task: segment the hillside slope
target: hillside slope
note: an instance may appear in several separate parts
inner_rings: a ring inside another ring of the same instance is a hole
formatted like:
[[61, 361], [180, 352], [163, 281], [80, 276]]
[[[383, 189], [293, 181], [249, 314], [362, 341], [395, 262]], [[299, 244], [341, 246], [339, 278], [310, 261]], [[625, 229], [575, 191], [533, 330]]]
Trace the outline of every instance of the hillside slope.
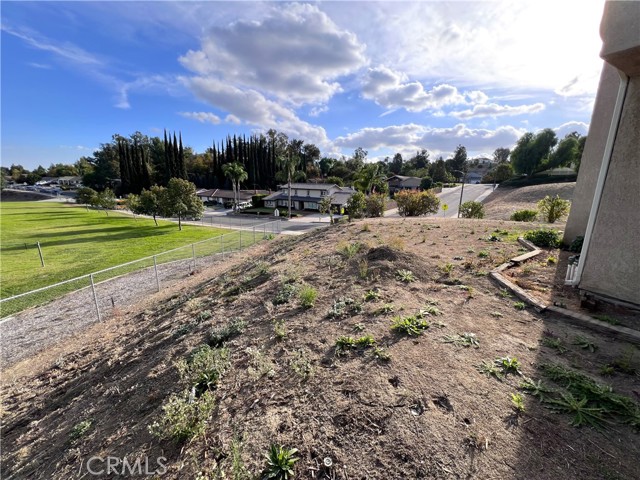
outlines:
[[575, 182], [568, 183], [556, 183], [519, 187], [500, 187], [490, 194], [484, 201], [486, 214], [486, 218], [498, 220], [509, 220], [511, 215], [517, 210], [528, 209], [536, 209], [537, 202], [548, 195], [552, 197], [559, 195], [561, 199], [572, 200]]
[[[568, 425], [573, 416], [554, 412], [518, 388], [525, 376], [566, 394], [563, 384], [549, 380], [542, 365], [555, 364], [610, 385], [632, 404], [640, 392], [638, 375], [616, 371], [603, 378], [601, 367], [635, 348], [518, 307], [515, 300], [490, 281], [486, 272], [521, 250], [515, 239], [524, 225], [498, 221], [427, 219], [378, 219], [337, 226], [294, 238], [282, 238], [256, 246], [245, 260], [211, 274], [211, 278], [134, 316], [116, 319], [102, 326], [105, 338], [78, 338], [85, 346], [76, 353], [62, 355], [48, 368], [23, 376], [25, 364], [3, 373], [3, 464], [7, 478], [78, 478], [85, 474], [90, 457], [165, 458], [168, 470], [161, 478], [256, 478], [265, 466], [264, 454], [273, 442], [299, 450], [295, 477], [322, 479], [509, 478], [634, 478], [640, 465], [640, 443], [633, 427], [603, 416], [602, 430]], [[181, 373], [175, 364], [192, 357], [207, 342], [216, 348], [220, 378], [209, 378], [205, 393], [192, 392], [192, 396], [216, 401], [201, 435], [181, 443], [151, 435], [149, 426], [159, 421], [172, 393], [177, 395], [195, 385], [185, 381], [185, 363]], [[390, 330], [395, 316], [417, 316], [429, 324], [423, 335], [408, 336]], [[477, 368], [505, 357], [518, 358], [520, 373], [484, 375]], [[371, 335], [379, 349], [369, 346], [335, 349], [339, 337], [359, 339]], [[311, 308], [304, 308], [298, 294], [306, 284], [319, 293]], [[448, 342], [463, 333], [475, 333], [478, 344], [467, 347]], [[516, 413], [511, 394], [523, 394], [525, 413]], [[573, 344], [577, 336], [588, 338], [595, 351]], [[543, 260], [553, 277], [555, 264]], [[559, 393], [548, 392], [549, 398], [561, 398]], [[220, 347], [229, 355], [228, 366]]]

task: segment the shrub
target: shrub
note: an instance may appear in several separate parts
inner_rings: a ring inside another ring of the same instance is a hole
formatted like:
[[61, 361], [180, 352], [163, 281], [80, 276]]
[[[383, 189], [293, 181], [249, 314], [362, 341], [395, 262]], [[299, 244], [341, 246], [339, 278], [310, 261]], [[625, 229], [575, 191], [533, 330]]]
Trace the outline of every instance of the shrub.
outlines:
[[93, 422], [92, 420], [88, 419], [75, 424], [70, 433], [70, 441], [74, 442], [81, 438], [89, 431], [92, 426]]
[[283, 285], [278, 292], [272, 302], [275, 305], [280, 305], [288, 303], [295, 294], [297, 290], [297, 285], [289, 283]]
[[524, 234], [524, 238], [539, 247], [555, 248], [559, 246], [561, 242], [560, 232], [555, 230], [541, 229], [534, 230], [528, 231]]
[[432, 178], [427, 176], [428, 177], [423, 177], [420, 184], [420, 189], [423, 190], [427, 190], [431, 189], [433, 185], [433, 181]]
[[537, 205], [543, 219], [549, 223], [553, 223], [560, 218], [568, 213], [570, 208], [570, 201], [561, 199], [558, 194], [554, 197], [546, 196], [545, 198], [539, 201]]
[[166, 404], [162, 406], [163, 413], [159, 420], [150, 425], [149, 429], [150, 433], [159, 438], [169, 438], [179, 442], [185, 441], [200, 435], [204, 433], [207, 421], [215, 406], [215, 399], [213, 393], [209, 391], [205, 392], [200, 398], [195, 399], [187, 389], [180, 394], [175, 394], [170, 397]]
[[401, 216], [418, 216], [437, 213], [439, 209], [440, 201], [438, 197], [432, 192], [428, 191], [417, 191], [403, 190], [395, 194], [394, 199], [396, 200], [398, 207], [398, 211]]
[[361, 192], [357, 192], [346, 202], [346, 211], [350, 218], [363, 218], [367, 204], [366, 206], [366, 199], [365, 195]]
[[484, 210], [484, 206], [481, 202], [473, 201], [469, 201], [463, 203], [460, 208], [460, 213], [462, 218], [476, 218], [480, 219], [484, 218], [485, 213]]
[[408, 283], [412, 282], [416, 280], [416, 278], [412, 271], [403, 269], [401, 269], [396, 272], [396, 279], [404, 283]]
[[300, 289], [299, 296], [300, 301], [302, 306], [308, 309], [313, 307], [318, 296], [318, 292], [315, 288], [309, 285], [305, 285]]
[[213, 349], [207, 345], [203, 345], [193, 353], [188, 360], [182, 360], [178, 362], [177, 367], [183, 382], [191, 389], [194, 396], [198, 398], [206, 392], [214, 389], [218, 383], [220, 378], [229, 366], [229, 354], [226, 348], [220, 348]]
[[573, 241], [569, 247], [569, 251], [576, 253], [580, 253], [582, 249], [584, 238], [583, 236], [577, 236], [574, 241]]
[[373, 193], [367, 197], [365, 201], [366, 207], [365, 209], [367, 217], [383, 217], [384, 213], [386, 199], [385, 195], [377, 193]]
[[528, 222], [532, 222], [536, 220], [538, 214], [537, 210], [522, 209], [524, 210], [519, 210], [513, 213], [510, 218], [513, 221]]
[[393, 323], [391, 327], [392, 331], [405, 334], [411, 336], [417, 336], [422, 334], [424, 330], [429, 329], [429, 323], [425, 320], [416, 316], [410, 316], [404, 317], [398, 316], [393, 318]]
[[352, 243], [340, 242], [337, 248], [338, 252], [346, 258], [351, 258], [357, 254], [362, 249], [363, 245], [357, 242]]
[[210, 332], [207, 344], [213, 347], [220, 347], [227, 341], [241, 334], [244, 330], [246, 326], [246, 322], [238, 318], [234, 318], [226, 325], [214, 328]]

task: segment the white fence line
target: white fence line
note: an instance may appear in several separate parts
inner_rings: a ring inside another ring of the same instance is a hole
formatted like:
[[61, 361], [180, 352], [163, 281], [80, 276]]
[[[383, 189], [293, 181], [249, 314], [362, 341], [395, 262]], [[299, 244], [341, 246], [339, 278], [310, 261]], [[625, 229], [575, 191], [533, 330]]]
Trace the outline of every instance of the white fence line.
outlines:
[[[116, 278], [153, 267], [156, 290], [161, 291], [161, 284], [158, 267], [177, 262], [188, 260], [188, 267], [193, 270], [197, 269], [197, 258], [214, 258], [219, 255], [224, 259], [226, 254], [231, 254], [256, 243], [260, 240], [259, 235], [264, 239], [268, 236], [281, 233], [280, 220], [276, 220], [258, 224], [246, 226], [247, 230], [242, 229], [161, 252], [94, 272], [9, 297], [0, 299], [0, 318], [11, 316], [31, 307], [42, 305], [61, 296], [91, 287], [97, 315], [100, 321], [101, 313], [96, 287]], [[36, 298], [36, 294], [41, 294], [74, 282], [80, 283], [80, 288], [65, 289], [58, 295], [52, 292], [41, 299]], [[121, 274], [95, 282], [95, 278], [123, 268], [127, 270]], [[25, 299], [25, 303], [10, 305], [20, 299]], [[140, 268], [126, 269], [134, 264], [140, 264]], [[161, 261], [159, 257], [171, 256], [165, 261]], [[26, 297], [34, 297], [31, 301]], [[246, 239], [243, 243], [243, 234]], [[9, 305], [9, 309], [3, 307]], [[162, 283], [167, 283], [165, 279]]]

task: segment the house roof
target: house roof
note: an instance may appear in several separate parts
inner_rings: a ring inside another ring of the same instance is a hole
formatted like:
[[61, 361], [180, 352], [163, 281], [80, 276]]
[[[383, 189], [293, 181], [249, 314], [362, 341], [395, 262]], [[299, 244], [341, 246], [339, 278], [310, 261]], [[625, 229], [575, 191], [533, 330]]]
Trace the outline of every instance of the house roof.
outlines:
[[[332, 204], [337, 205], [344, 205], [355, 192], [355, 190], [349, 188], [348, 190], [336, 192], [329, 196], [333, 198]], [[292, 195], [290, 200], [295, 201], [312, 202], [319, 203], [324, 197], [317, 195], [304, 196]], [[265, 201], [288, 200], [288, 194], [284, 192], [276, 192], [264, 198]]]
[[[332, 187], [338, 187], [334, 184], [318, 183], [317, 184], [311, 183], [291, 183], [291, 188], [296, 189], [314, 189], [323, 190], [328, 189]], [[288, 184], [279, 185], [279, 188], [288, 188]]]
[[388, 178], [387, 181], [391, 186], [418, 187], [419, 187], [422, 181], [422, 179], [418, 177], [395, 175]]
[[[217, 198], [233, 200], [235, 198], [233, 190], [213, 189], [209, 190], [199, 190], [196, 194], [201, 197], [213, 197]], [[253, 191], [248, 191], [240, 190], [238, 193], [238, 198], [241, 200], [247, 200], [251, 199], [254, 194]]]

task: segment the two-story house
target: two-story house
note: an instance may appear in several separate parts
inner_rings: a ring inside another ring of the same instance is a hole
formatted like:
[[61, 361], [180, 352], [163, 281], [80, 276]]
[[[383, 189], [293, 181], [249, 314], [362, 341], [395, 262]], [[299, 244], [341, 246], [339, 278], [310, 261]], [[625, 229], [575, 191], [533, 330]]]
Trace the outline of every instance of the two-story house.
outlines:
[[[332, 184], [291, 183], [291, 205], [293, 210], [308, 210], [319, 211], [319, 203], [323, 198], [328, 196], [332, 198], [332, 206], [339, 208], [344, 206], [356, 191], [351, 187], [342, 187]], [[279, 185], [279, 191], [264, 198], [265, 207], [274, 208], [288, 208], [289, 194], [289, 185]]]

